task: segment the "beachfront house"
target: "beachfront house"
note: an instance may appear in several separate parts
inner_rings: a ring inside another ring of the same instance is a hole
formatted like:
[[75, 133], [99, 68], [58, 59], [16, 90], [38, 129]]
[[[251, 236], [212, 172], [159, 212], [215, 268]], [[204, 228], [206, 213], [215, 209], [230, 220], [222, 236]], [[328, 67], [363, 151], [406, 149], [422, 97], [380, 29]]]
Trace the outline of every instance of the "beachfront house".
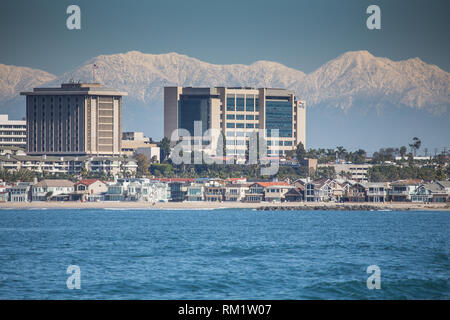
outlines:
[[73, 201], [99, 201], [103, 200], [103, 194], [108, 191], [108, 187], [106, 183], [100, 180], [96, 179], [84, 179], [74, 184], [74, 191], [71, 193], [70, 198]]
[[298, 187], [294, 187], [287, 191], [284, 197], [286, 202], [299, 202], [304, 201], [304, 187], [302, 188]]
[[72, 181], [64, 179], [45, 179], [33, 185], [31, 189], [32, 201], [42, 201], [51, 200], [68, 199], [70, 193], [74, 192], [74, 184]]
[[425, 203], [436, 202], [450, 202], [450, 181], [436, 181], [438, 182], [424, 183], [420, 184], [416, 189], [411, 196], [411, 202], [421, 202]]
[[369, 202], [384, 202], [388, 201], [389, 193], [389, 184], [385, 182], [368, 182], [364, 183], [360, 183], [366, 188], [367, 200]]
[[291, 185], [285, 182], [265, 182], [264, 184], [263, 182], [264, 188], [264, 200], [268, 202], [280, 202], [285, 201], [285, 195], [289, 190], [293, 188]]
[[305, 198], [307, 202], [317, 202], [330, 201], [334, 197], [333, 192], [333, 186], [332, 179], [322, 178], [313, 181], [307, 182], [305, 186], [306, 193]]
[[249, 184], [247, 183], [230, 183], [232, 184], [227, 184], [225, 187], [225, 201], [237, 202], [238, 201], [243, 201], [245, 198], [246, 193], [249, 189]]
[[31, 198], [31, 189], [32, 183], [30, 182], [19, 182], [17, 183], [12, 185], [7, 188], [8, 196], [8, 201], [13, 202], [29, 202]]
[[367, 201], [367, 198], [366, 187], [360, 183], [356, 183], [350, 186], [349, 186], [347, 190], [345, 191], [343, 196], [343, 200], [347, 202], [363, 202]]
[[395, 181], [391, 183], [390, 184], [391, 188], [389, 191], [389, 195], [391, 200], [397, 202], [408, 202], [412, 200], [412, 196], [415, 192], [418, 186], [421, 185], [422, 181], [420, 180], [398, 180], [400, 181]]
[[204, 185], [199, 183], [193, 183], [187, 187], [187, 196], [186, 200], [189, 201], [203, 201], [204, 197]]

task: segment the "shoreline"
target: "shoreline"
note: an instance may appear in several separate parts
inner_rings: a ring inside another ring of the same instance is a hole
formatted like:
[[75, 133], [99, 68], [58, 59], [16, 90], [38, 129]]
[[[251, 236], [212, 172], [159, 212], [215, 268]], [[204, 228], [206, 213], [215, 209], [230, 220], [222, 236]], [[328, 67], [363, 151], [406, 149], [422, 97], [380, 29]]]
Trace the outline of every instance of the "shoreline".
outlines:
[[62, 202], [41, 202], [15, 203], [6, 202], [0, 204], [0, 209], [90, 209], [149, 209], [153, 210], [164, 209], [188, 210], [203, 209], [243, 209], [274, 210], [375, 210], [395, 210], [403, 211], [407, 210], [416, 211], [450, 211], [450, 203], [432, 203], [428, 204], [420, 203], [373, 203], [367, 202], [353, 203], [297, 202], [269, 203], [269, 202], [252, 203], [232, 202], [162, 202], [153, 204], [145, 202]]

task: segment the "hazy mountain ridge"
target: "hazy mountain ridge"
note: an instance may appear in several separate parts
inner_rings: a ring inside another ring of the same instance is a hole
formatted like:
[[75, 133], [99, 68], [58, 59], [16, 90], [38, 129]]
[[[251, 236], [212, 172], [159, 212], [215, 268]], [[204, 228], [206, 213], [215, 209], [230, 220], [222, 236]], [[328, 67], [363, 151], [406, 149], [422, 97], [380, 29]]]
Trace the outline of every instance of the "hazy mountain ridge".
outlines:
[[298, 97], [307, 101], [308, 106], [323, 105], [349, 110], [357, 101], [364, 102], [366, 107], [381, 107], [385, 104], [404, 106], [413, 108], [424, 109], [435, 114], [446, 112], [450, 103], [450, 74], [433, 65], [427, 64], [417, 58], [399, 61], [393, 61], [387, 58], [376, 57], [366, 51], [347, 52], [325, 64], [313, 72], [307, 75], [302, 72], [275, 62], [259, 61], [249, 65], [216, 65], [183, 55], [172, 53], [155, 55], [142, 53], [137, 51], [131, 51], [127, 53], [97, 56], [71, 71], [57, 77], [44, 71], [22, 67], [0, 65], [0, 102], [16, 97], [20, 91], [41, 85], [58, 85], [62, 82], [70, 80], [92, 81], [92, 65], [96, 63], [99, 67], [95, 72], [95, 80], [114, 88], [127, 91], [130, 97], [146, 104], [154, 104], [162, 101], [163, 87], [170, 85], [193, 86], [230, 86], [283, 87], [295, 90]]
[[250, 65], [215, 65], [175, 53], [157, 55], [145, 54], [135, 51], [123, 54], [99, 56], [88, 61], [78, 68], [64, 74], [55, 81], [56, 84], [71, 79], [86, 81], [92, 81], [92, 64], [96, 64], [100, 67], [96, 71], [96, 80], [101, 82], [105, 85], [127, 91], [129, 96], [145, 103], [153, 103], [162, 100], [163, 87], [171, 85], [192, 86], [222, 86], [226, 85], [243, 86], [265, 86], [292, 87], [294, 83], [305, 76], [303, 72], [289, 68], [277, 63], [262, 61], [256, 62]]
[[395, 61], [385, 58], [378, 58], [365, 51], [358, 51], [354, 52], [348, 52], [328, 62], [304, 78], [295, 89], [299, 95], [304, 96], [310, 106], [319, 105], [326, 105], [348, 110], [357, 102], [364, 103], [365, 107], [371, 107], [380, 108], [386, 105], [394, 105], [422, 109], [435, 114], [440, 114], [448, 110], [450, 102], [450, 74], [433, 65], [427, 64], [417, 58], [400, 61]]
[[22, 90], [30, 90], [35, 87], [56, 79], [56, 76], [41, 70], [25, 67], [15, 66], [0, 64], [0, 103], [13, 98], [19, 95]]
[[[369, 116], [371, 122], [386, 122], [386, 116], [399, 118], [397, 129], [410, 129], [411, 123], [403, 123], [401, 119], [403, 112], [414, 112], [417, 122], [415, 126], [420, 125], [421, 118], [427, 118], [427, 124], [420, 130], [429, 131], [435, 136], [446, 137], [450, 133], [443, 122], [439, 130], [433, 126], [444, 118], [450, 120], [450, 74], [437, 66], [428, 64], [418, 58], [396, 61], [386, 58], [376, 57], [366, 51], [347, 52], [326, 63], [310, 74], [270, 61], [258, 61], [249, 65], [216, 65], [177, 53], [157, 54], [147, 54], [136, 51], [131, 51], [126, 53], [97, 56], [58, 77], [41, 70], [20, 67], [0, 65], [0, 113], [8, 113], [14, 118], [22, 117], [25, 112], [24, 98], [19, 96], [19, 92], [38, 86], [56, 86], [71, 79], [75, 81], [92, 82], [92, 64], [99, 65], [95, 72], [95, 80], [106, 86], [129, 92], [124, 101], [124, 129], [145, 131], [149, 135], [157, 138], [162, 134], [163, 102], [163, 86], [242, 86], [287, 88], [295, 91], [298, 98], [306, 100], [310, 115], [315, 115], [307, 124], [307, 129], [321, 122], [323, 112], [334, 115], [328, 122], [333, 121], [337, 131], [351, 122], [358, 122]], [[335, 120], [340, 116], [339, 127]]]

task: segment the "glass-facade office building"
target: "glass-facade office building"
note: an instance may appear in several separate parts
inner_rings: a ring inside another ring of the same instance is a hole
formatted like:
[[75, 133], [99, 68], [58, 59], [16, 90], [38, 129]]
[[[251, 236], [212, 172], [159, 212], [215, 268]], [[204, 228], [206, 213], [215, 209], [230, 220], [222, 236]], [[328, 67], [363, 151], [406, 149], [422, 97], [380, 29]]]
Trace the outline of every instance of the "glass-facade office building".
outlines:
[[[170, 139], [174, 129], [186, 129], [193, 136], [194, 121], [202, 121], [202, 133], [209, 129], [219, 129], [226, 140], [227, 155], [244, 156], [247, 148], [249, 136], [260, 129], [265, 129], [269, 156], [275, 156], [279, 153], [274, 150], [278, 147], [280, 154], [285, 154], [287, 150], [292, 150], [300, 141], [306, 146], [305, 128], [306, 124], [306, 113], [305, 102], [297, 100], [293, 91], [282, 89], [235, 87], [195, 88], [189, 87], [164, 87], [164, 135]], [[278, 137], [274, 136], [271, 130], [278, 129]]]

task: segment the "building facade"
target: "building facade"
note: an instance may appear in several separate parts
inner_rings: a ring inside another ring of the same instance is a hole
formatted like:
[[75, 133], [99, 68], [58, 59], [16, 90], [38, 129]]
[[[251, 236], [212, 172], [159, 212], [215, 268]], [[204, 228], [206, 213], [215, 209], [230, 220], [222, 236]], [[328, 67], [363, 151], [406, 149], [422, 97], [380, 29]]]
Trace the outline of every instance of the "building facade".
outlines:
[[36, 88], [31, 92], [20, 92], [26, 96], [27, 153], [31, 155], [40, 155], [44, 154], [53, 155], [119, 155], [121, 151], [122, 127], [122, 97], [128, 94], [126, 93], [103, 87], [97, 83], [67, 83], [58, 88]]
[[27, 132], [26, 127], [26, 120], [9, 120], [7, 115], [2, 114], [0, 117], [0, 148], [7, 147], [12, 147], [25, 149], [26, 147]]
[[[185, 129], [194, 141], [202, 138], [206, 131], [210, 129], [220, 130], [226, 141], [226, 155], [244, 156], [248, 146], [249, 136], [261, 129], [266, 129], [265, 136], [267, 143], [269, 156], [276, 156], [278, 152], [283, 155], [289, 150], [293, 150], [300, 141], [306, 146], [306, 107], [304, 101], [297, 101], [294, 92], [285, 89], [233, 87], [196, 88], [190, 87], [164, 87], [164, 136], [171, 139], [173, 132], [177, 129]], [[201, 121], [201, 130], [195, 130], [194, 125], [195, 121]], [[272, 132], [273, 128], [279, 130], [279, 137], [274, 137]], [[212, 141], [211, 148], [213, 154], [217, 146]], [[205, 140], [198, 143], [204, 145]]]

